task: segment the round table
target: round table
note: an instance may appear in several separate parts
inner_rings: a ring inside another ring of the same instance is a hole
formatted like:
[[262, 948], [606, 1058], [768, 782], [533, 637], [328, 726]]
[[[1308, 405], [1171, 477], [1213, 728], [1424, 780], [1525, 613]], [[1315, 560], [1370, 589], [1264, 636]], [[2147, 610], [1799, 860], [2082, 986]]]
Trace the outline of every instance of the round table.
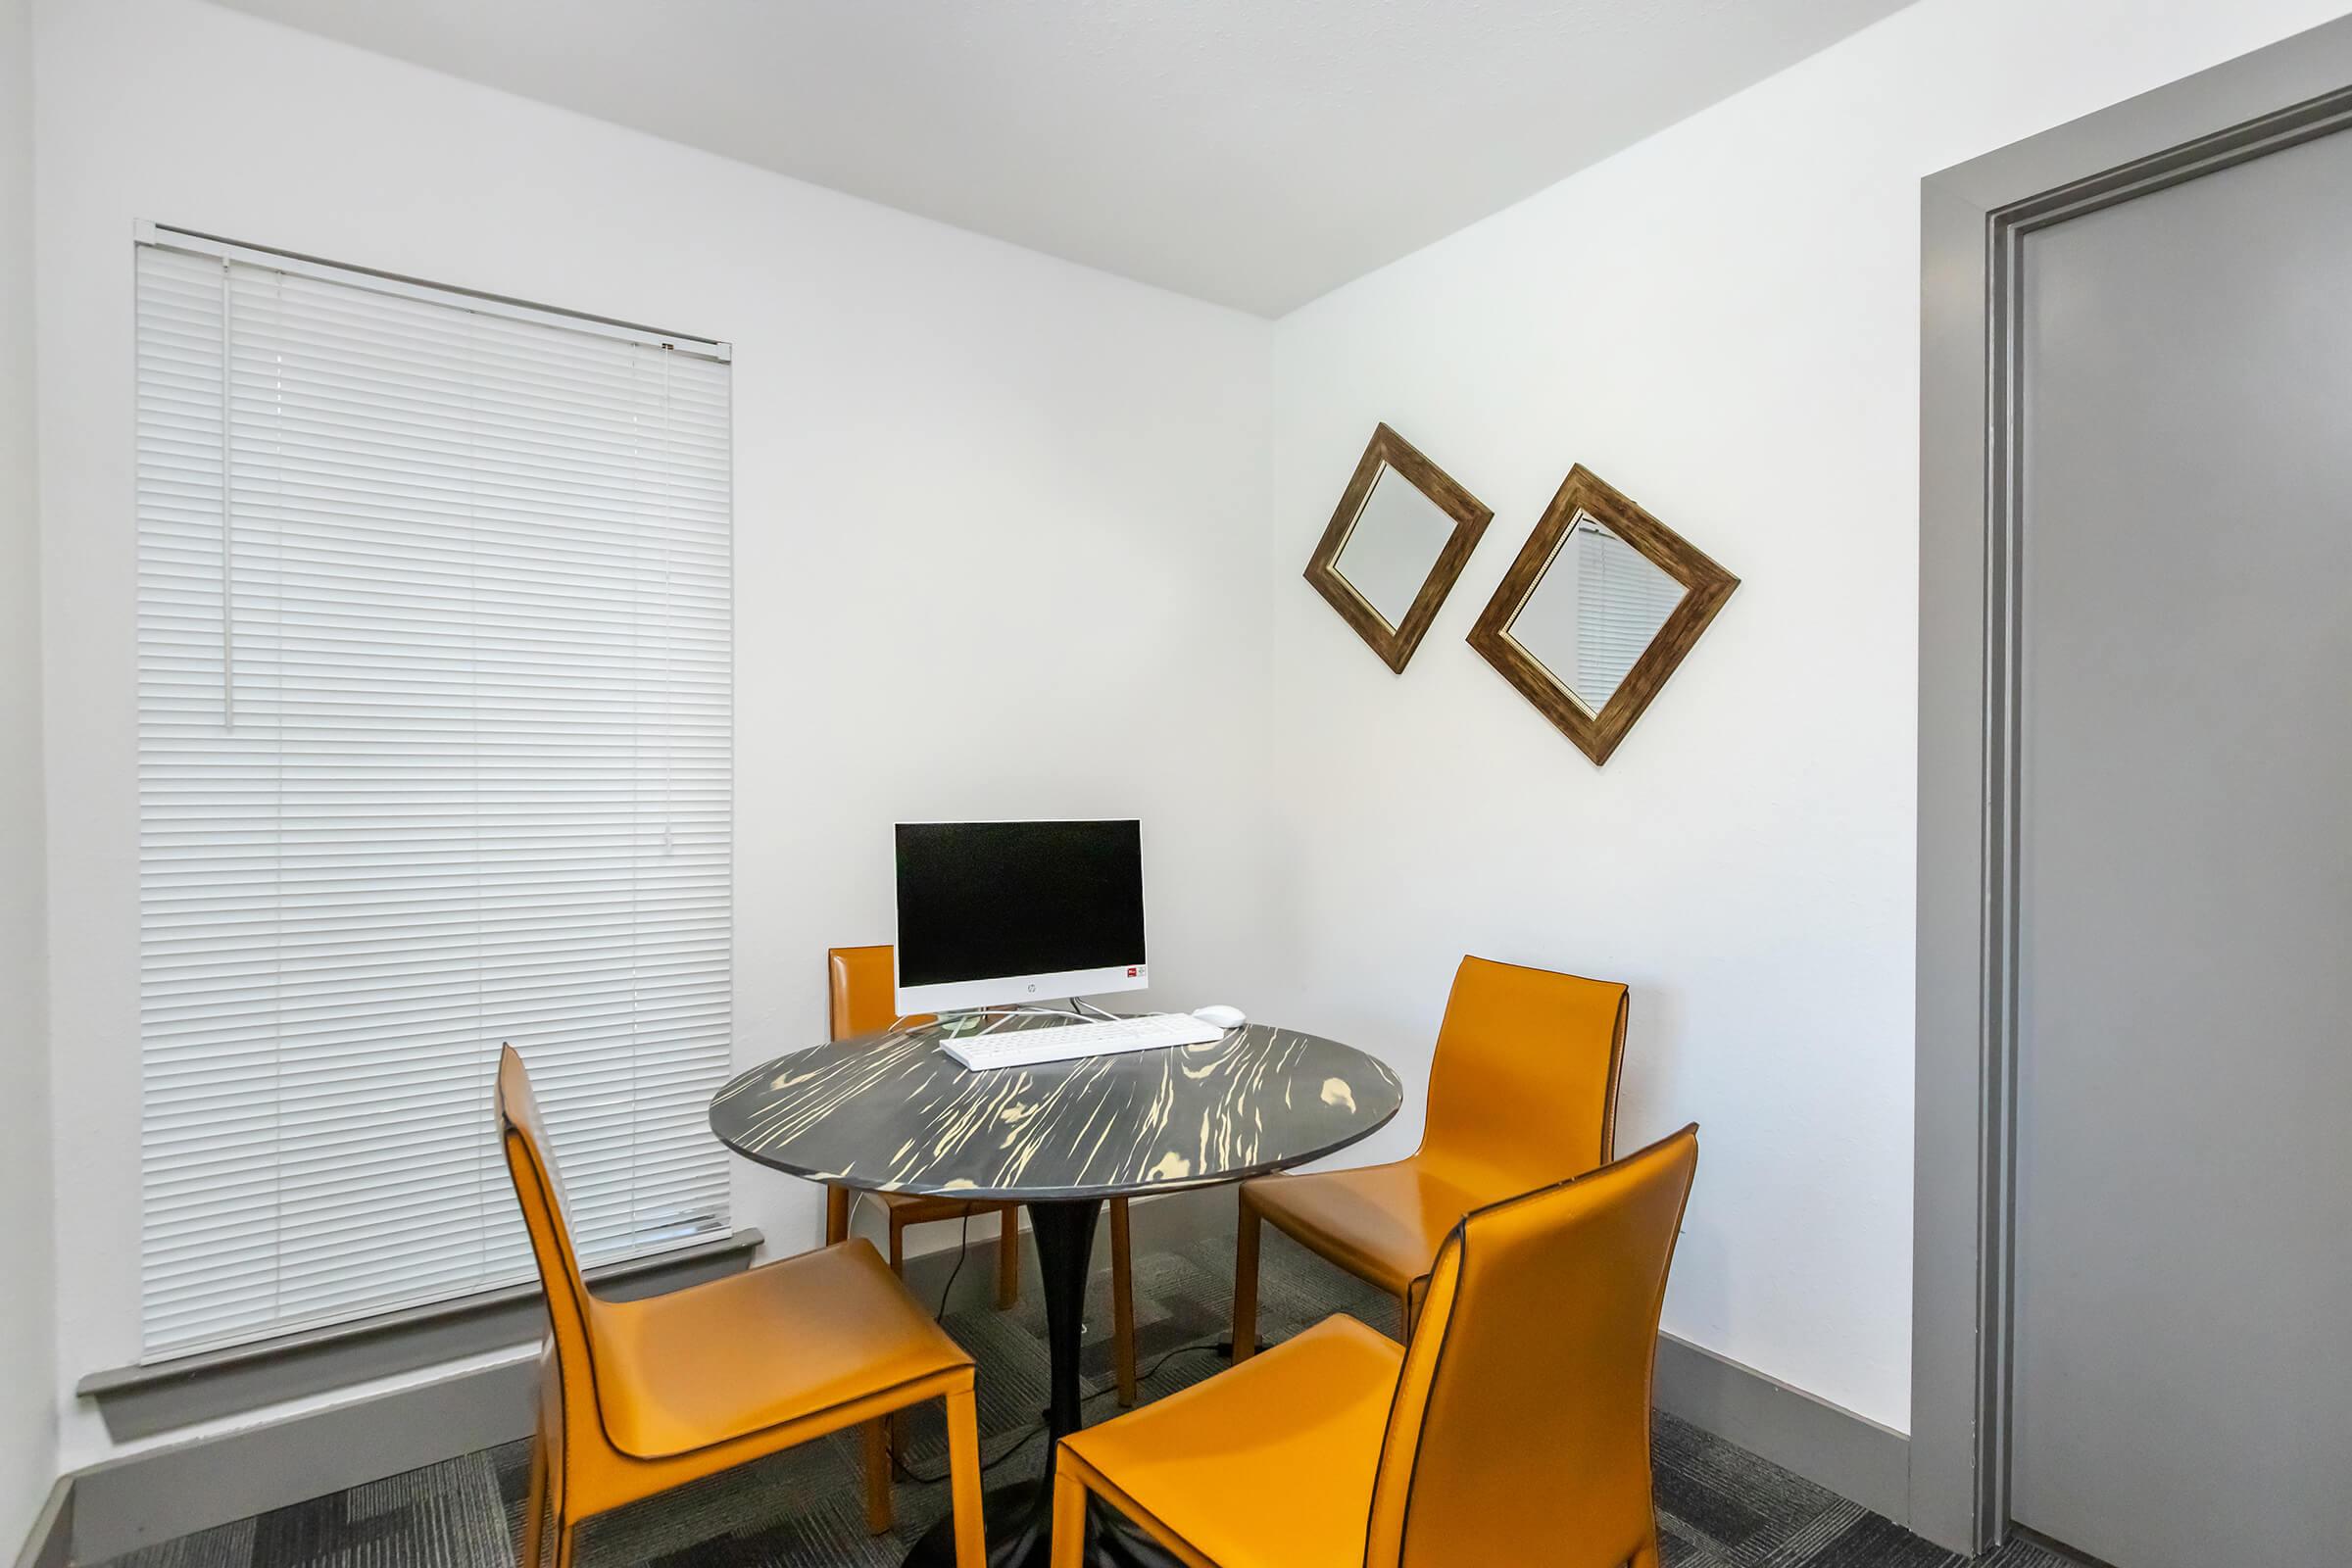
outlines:
[[[745, 1157], [808, 1179], [918, 1195], [1023, 1201], [1029, 1211], [1044, 1283], [1051, 1385], [1047, 1480], [992, 1490], [985, 1498], [990, 1568], [1046, 1568], [1050, 1552], [1052, 1445], [1082, 1425], [1079, 1368], [1085, 1294], [1094, 1236], [1102, 1200], [1232, 1181], [1312, 1159], [1360, 1140], [1387, 1123], [1401, 1106], [1401, 1084], [1383, 1062], [1337, 1041], [1250, 1023], [1208, 1045], [1136, 1052], [975, 1074], [938, 1051], [944, 1038], [978, 1027], [965, 1021], [896, 1030], [790, 1054], [741, 1075], [713, 1097], [710, 1123], [722, 1142]], [[1112, 1510], [1098, 1505], [1090, 1517], [1089, 1563], [1156, 1568], [1173, 1561]], [[908, 1568], [953, 1568], [953, 1544], [945, 1521], [910, 1548]], [[1061, 1019], [1015, 1013], [997, 1030], [1056, 1025]]]

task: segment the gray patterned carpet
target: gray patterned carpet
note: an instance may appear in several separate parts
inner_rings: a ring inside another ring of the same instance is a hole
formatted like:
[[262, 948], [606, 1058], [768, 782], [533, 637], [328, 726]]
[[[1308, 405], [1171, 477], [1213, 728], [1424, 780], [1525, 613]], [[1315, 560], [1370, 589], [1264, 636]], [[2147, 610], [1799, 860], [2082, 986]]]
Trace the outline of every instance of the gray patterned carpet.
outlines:
[[[947, 1510], [945, 1484], [903, 1479], [897, 1491], [898, 1536], [876, 1540], [863, 1531], [857, 1453], [850, 1440], [834, 1438], [596, 1520], [583, 1530], [579, 1568], [896, 1568], [906, 1545]], [[517, 1442], [118, 1557], [111, 1568], [512, 1568], [525, 1480], [528, 1445]], [[1886, 1519], [1663, 1413], [1654, 1424], [1656, 1494], [1669, 1568], [1968, 1568], [1957, 1558], [1911, 1536]], [[946, 1322], [979, 1361], [983, 1461], [995, 1461], [990, 1484], [1040, 1474], [1046, 1457], [1037, 1416], [1046, 1399], [1042, 1314], [1033, 1273], [1015, 1310], [952, 1313]], [[1231, 1244], [1137, 1259], [1139, 1355], [1149, 1399], [1213, 1373], [1223, 1362], [1200, 1348], [1222, 1336], [1230, 1301]], [[1268, 1233], [1260, 1325], [1269, 1338], [1282, 1338], [1338, 1309], [1393, 1332], [1395, 1304]], [[922, 1475], [944, 1474], [944, 1438], [936, 1415], [915, 1417], [906, 1462]], [[2068, 1568], [2060, 1559], [2021, 1541], [1973, 1568]], [[1108, 1390], [1107, 1340], [1088, 1350], [1090, 1388]], [[1111, 1414], [1116, 1401], [1104, 1391], [1089, 1400], [1090, 1417]], [[1093, 1321], [1108, 1322], [1106, 1287], [1100, 1287]]]

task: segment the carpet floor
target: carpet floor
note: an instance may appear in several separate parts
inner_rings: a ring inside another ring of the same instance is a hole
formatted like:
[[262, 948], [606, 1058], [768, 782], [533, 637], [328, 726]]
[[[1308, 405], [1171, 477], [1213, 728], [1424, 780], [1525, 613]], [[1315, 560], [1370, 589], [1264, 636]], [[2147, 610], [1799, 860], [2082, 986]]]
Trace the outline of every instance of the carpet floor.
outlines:
[[[896, 1493], [898, 1531], [876, 1539], [863, 1529], [858, 1449], [853, 1439], [838, 1436], [588, 1522], [581, 1534], [578, 1568], [896, 1568], [906, 1545], [947, 1511], [945, 1483], [903, 1478]], [[109, 1568], [513, 1568], [526, 1480], [528, 1443], [514, 1443], [137, 1550]], [[2062, 1560], [2022, 1540], [1970, 1566], [1879, 1515], [1663, 1412], [1653, 1424], [1655, 1494], [1667, 1568], [2069, 1568]], [[1043, 1315], [1033, 1273], [1016, 1308], [953, 1312], [944, 1321], [979, 1363], [979, 1417], [990, 1485], [1040, 1475], [1047, 1457], [1038, 1416], [1047, 1398]], [[1231, 1297], [1230, 1243], [1137, 1258], [1138, 1350], [1147, 1400], [1210, 1375], [1224, 1364], [1208, 1348], [1225, 1332]], [[1394, 1333], [1396, 1305], [1268, 1232], [1261, 1290], [1261, 1332], [1278, 1340], [1339, 1310]], [[945, 1473], [944, 1428], [934, 1412], [913, 1417], [905, 1462], [922, 1477]], [[1114, 1413], [1106, 1330], [1086, 1351], [1090, 1420]], [[1089, 1323], [1108, 1324], [1107, 1282], [1099, 1279]]]

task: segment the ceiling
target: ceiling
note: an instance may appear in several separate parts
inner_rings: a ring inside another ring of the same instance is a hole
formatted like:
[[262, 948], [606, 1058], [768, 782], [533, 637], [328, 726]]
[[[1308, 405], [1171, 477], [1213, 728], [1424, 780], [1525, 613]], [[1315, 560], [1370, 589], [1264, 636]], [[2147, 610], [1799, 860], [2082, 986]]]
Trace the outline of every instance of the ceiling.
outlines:
[[1584, 168], [1896, 10], [1907, 0], [220, 0], [220, 4], [1169, 289], [1275, 317]]

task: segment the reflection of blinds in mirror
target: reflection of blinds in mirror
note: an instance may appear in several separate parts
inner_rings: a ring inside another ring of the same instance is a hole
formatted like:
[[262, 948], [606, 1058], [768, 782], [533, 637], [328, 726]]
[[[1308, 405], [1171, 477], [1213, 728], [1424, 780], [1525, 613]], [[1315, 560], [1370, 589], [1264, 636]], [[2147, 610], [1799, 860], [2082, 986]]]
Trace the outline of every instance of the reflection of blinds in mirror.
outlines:
[[1591, 516], [1578, 517], [1573, 533], [1578, 578], [1577, 677], [1571, 685], [1594, 711], [1603, 707], [1644, 653], [1685, 593], [1683, 585]]

